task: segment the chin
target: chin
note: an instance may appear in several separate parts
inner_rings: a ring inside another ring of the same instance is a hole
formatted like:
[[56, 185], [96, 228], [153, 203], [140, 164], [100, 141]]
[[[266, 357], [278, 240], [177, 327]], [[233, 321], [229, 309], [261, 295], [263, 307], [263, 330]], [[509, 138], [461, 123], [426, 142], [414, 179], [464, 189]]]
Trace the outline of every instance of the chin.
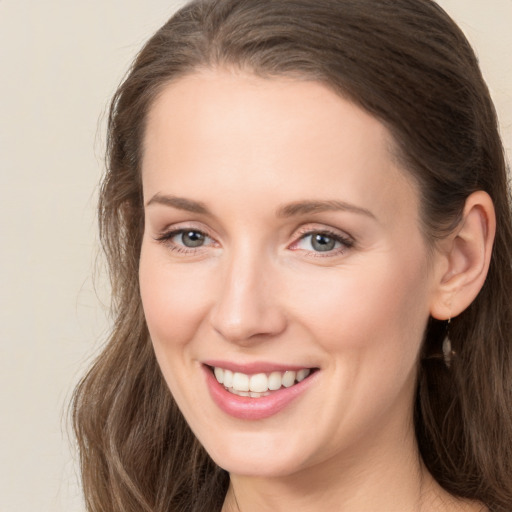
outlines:
[[308, 458], [305, 449], [304, 443], [297, 444], [287, 432], [277, 436], [266, 433], [243, 433], [237, 432], [225, 439], [210, 442], [203, 445], [216, 464], [231, 474], [263, 478], [268, 477], [284, 477], [297, 472], [299, 468], [304, 467]]

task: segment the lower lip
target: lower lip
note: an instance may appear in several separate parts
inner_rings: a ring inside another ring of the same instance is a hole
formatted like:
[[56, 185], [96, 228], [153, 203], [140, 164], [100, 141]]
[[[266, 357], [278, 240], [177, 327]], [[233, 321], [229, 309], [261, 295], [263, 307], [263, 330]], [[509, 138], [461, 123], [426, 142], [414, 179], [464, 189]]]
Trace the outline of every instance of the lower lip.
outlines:
[[203, 366], [206, 376], [207, 385], [211, 396], [216, 405], [225, 413], [236, 418], [246, 420], [258, 420], [267, 418], [273, 416], [281, 411], [308, 389], [316, 378], [317, 372], [300, 382], [288, 388], [283, 388], [272, 392], [266, 396], [255, 398], [239, 396], [229, 392], [223, 385], [219, 384], [209, 367]]

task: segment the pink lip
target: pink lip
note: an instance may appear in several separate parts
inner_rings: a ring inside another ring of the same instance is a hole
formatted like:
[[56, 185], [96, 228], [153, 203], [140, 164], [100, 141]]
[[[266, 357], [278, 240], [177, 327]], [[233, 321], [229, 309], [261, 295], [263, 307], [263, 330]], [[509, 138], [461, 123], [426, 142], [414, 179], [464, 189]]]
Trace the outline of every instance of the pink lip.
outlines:
[[[203, 365], [203, 369], [205, 373], [207, 386], [211, 396], [216, 405], [225, 413], [236, 418], [246, 420], [257, 420], [264, 419], [277, 414], [308, 389], [316, 379], [318, 372], [293, 386], [275, 391], [266, 396], [257, 398], [245, 397], [239, 396], [229, 392], [220, 384], [217, 381], [211, 370], [207, 366]], [[268, 370], [268, 366], [264, 366], [267, 372], [273, 370]], [[226, 368], [227, 367], [226, 366], [217, 365]], [[257, 373], [257, 371], [248, 373]]]
[[261, 373], [270, 373], [274, 371], [278, 371], [282, 372], [289, 371], [297, 371], [304, 368], [308, 368], [309, 367], [301, 366], [285, 365], [268, 362], [257, 362], [242, 364], [228, 361], [214, 360], [210, 360], [206, 361], [203, 361], [203, 364], [213, 367], [218, 367], [229, 370], [233, 372], [238, 372], [250, 375]]

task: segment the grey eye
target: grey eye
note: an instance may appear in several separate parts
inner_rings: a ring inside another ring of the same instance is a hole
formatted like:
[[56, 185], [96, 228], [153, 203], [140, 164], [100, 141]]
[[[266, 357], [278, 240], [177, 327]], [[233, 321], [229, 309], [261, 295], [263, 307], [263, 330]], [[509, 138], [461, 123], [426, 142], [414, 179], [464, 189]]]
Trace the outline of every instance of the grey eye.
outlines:
[[333, 238], [321, 233], [311, 234], [311, 245], [314, 250], [319, 252], [332, 251], [336, 246], [337, 241]]
[[198, 247], [202, 246], [205, 242], [205, 238], [206, 238], [204, 234], [198, 231], [183, 231], [178, 237], [181, 238], [181, 242], [184, 246], [192, 248]]

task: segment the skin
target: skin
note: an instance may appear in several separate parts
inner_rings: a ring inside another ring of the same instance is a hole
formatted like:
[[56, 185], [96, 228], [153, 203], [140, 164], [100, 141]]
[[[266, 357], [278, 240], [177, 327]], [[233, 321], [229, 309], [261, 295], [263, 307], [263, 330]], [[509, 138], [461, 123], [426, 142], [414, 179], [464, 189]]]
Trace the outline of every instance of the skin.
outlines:
[[[319, 83], [281, 78], [271, 80], [225, 70], [208, 70], [189, 75], [167, 86], [154, 103], [148, 118], [142, 171], [146, 219], [140, 264], [140, 287], [147, 323], [158, 361], [170, 389], [192, 430], [217, 464], [229, 471], [232, 480], [223, 511], [340, 510], [357, 511], [482, 510], [477, 505], [454, 500], [435, 483], [421, 463], [413, 431], [412, 412], [419, 349], [429, 315], [447, 319], [470, 302], [485, 277], [488, 240], [492, 228], [492, 208], [482, 194], [468, 204], [462, 229], [431, 255], [420, 225], [418, 191], [393, 157], [391, 137], [380, 122]], [[211, 359], [250, 363], [263, 361], [319, 369], [307, 391], [278, 414], [262, 420], [250, 421], [231, 417], [216, 407], [207, 390], [202, 363]], [[346, 207], [282, 215], [284, 206], [303, 201], [339, 201]], [[312, 244], [311, 231], [341, 238], [332, 251], [319, 252]], [[204, 233], [204, 245], [187, 248], [179, 229]], [[478, 240], [484, 251], [474, 248], [470, 239]], [[177, 196], [188, 201], [169, 201]]]

